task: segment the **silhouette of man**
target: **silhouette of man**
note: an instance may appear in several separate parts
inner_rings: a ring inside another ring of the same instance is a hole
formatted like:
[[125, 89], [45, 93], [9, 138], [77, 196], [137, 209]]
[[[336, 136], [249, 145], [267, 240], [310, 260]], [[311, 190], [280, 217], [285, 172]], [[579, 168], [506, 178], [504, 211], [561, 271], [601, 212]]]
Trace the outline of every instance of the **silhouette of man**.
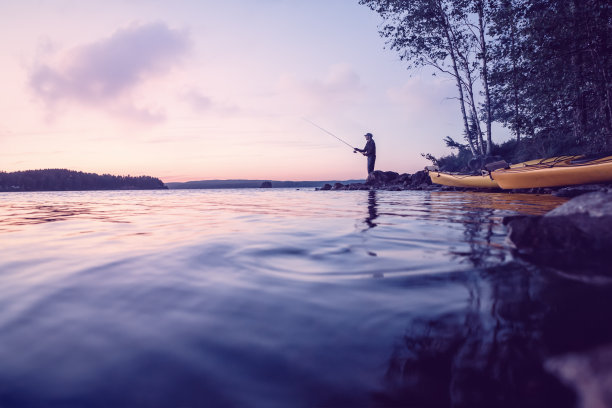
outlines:
[[374, 167], [376, 158], [376, 146], [371, 133], [366, 133], [364, 136], [367, 141], [363, 149], [354, 148], [354, 152], [359, 152], [363, 154], [363, 155], [367, 157], [367, 165], [368, 175], [374, 171]]

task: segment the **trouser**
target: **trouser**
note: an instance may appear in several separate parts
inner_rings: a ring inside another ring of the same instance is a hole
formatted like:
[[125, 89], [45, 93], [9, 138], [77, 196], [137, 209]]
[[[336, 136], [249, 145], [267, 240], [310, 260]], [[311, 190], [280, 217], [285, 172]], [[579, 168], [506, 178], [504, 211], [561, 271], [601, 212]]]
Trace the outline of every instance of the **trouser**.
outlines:
[[371, 156], [368, 156], [367, 159], [367, 164], [368, 174], [372, 173], [374, 170], [374, 168], [376, 157], [375, 155]]

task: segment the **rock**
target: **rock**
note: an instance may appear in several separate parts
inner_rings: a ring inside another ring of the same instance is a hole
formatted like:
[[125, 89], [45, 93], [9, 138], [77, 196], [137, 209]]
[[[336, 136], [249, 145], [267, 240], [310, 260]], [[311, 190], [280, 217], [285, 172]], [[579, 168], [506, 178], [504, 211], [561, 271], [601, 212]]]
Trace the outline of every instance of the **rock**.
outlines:
[[607, 193], [598, 191], [581, 195], [565, 203], [546, 214], [547, 217], [562, 216], [566, 216], [578, 214], [585, 214], [591, 217], [597, 217], [612, 216], [612, 193]]
[[368, 190], [371, 188], [365, 184], [361, 183], [353, 183], [346, 186], [346, 189], [351, 190]]
[[565, 270], [579, 270], [612, 275], [612, 269], [609, 265], [612, 261], [612, 193], [595, 192], [582, 195], [575, 198], [562, 205], [543, 216], [524, 216], [506, 217], [503, 222], [509, 226], [508, 240], [516, 247], [518, 255], [538, 264], [552, 266]]
[[260, 188], [270, 188], [272, 187], [272, 183], [269, 181], [265, 181], [261, 184]]
[[561, 188], [553, 192], [552, 194], [559, 197], [564, 197], [573, 198], [586, 193], [605, 190], [606, 187], [604, 185], [594, 184], [585, 185], [571, 186]]
[[428, 185], [432, 184], [432, 183], [427, 171], [423, 170], [417, 172], [412, 175], [411, 180], [411, 185], [415, 187], [423, 185], [423, 184]]
[[414, 190], [430, 190], [434, 189], [439, 190], [441, 186], [437, 185], [433, 186], [427, 172], [425, 171], [420, 171], [412, 175], [407, 173], [400, 174], [392, 171], [383, 171], [377, 170], [369, 174], [365, 183], [354, 183], [346, 185], [339, 183], [334, 184], [334, 186], [327, 184], [316, 190], [366, 190], [379, 189], [391, 191]]
[[388, 182], [395, 182], [399, 177], [399, 173], [391, 171], [385, 171], [384, 173], [385, 181]]
[[384, 171], [376, 170], [368, 175], [366, 182], [367, 185], [381, 186], [387, 184], [391, 184], [399, 177], [398, 173], [390, 171]]
[[369, 174], [368, 175], [365, 184], [368, 185], [375, 185], [382, 184], [382, 181], [379, 175], [379, 171], [375, 171]]
[[545, 368], [552, 373], [557, 376], [565, 383], [575, 389], [578, 395], [580, 408], [599, 408], [612, 407], [612, 344], [586, 352], [573, 354], [552, 358], [546, 361]]
[[411, 184], [412, 175], [411, 175], [407, 173], [400, 174], [396, 181], [398, 182], [396, 183], [403, 185], [403, 186], [407, 186]]
[[612, 260], [612, 216], [596, 218], [581, 214], [569, 217], [564, 216], [554, 217], [529, 216], [512, 218], [508, 223], [510, 231], [508, 237], [520, 255], [535, 263], [554, 266], [564, 269], [586, 268], [609, 269], [608, 265]]

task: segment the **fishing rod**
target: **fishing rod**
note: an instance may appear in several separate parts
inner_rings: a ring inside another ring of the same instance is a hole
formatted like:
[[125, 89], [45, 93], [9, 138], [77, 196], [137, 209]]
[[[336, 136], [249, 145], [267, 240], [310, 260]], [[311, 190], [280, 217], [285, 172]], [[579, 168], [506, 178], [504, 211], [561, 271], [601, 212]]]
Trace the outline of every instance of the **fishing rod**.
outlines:
[[343, 143], [355, 150], [356, 148], [351, 145], [347, 142], [335, 135], [327, 130], [323, 128], [306, 118], [301, 118], [304, 120], [314, 126], [330, 135], [338, 140]]

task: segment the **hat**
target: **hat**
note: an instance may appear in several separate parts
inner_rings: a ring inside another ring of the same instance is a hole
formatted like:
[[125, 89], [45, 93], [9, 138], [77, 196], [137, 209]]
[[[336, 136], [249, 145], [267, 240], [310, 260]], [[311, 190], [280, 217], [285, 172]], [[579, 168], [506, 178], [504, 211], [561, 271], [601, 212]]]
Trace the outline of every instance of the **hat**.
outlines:
[[374, 136], [372, 134], [368, 132], [369, 133], [367, 133], [363, 136], [369, 137], [367, 136], [372, 137]]

